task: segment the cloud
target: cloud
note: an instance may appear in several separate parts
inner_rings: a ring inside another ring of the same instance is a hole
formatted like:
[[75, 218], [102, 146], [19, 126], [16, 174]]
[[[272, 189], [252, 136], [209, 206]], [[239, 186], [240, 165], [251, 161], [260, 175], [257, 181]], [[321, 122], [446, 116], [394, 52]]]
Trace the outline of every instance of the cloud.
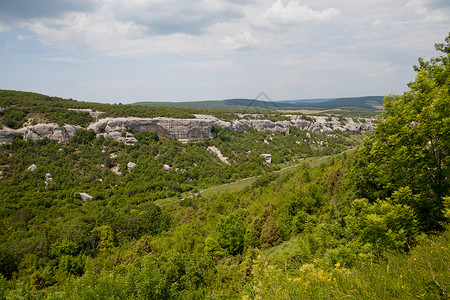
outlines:
[[197, 0], [157, 0], [151, 1], [131, 0], [125, 1], [117, 0], [113, 2], [112, 8], [115, 16], [118, 21], [129, 22], [144, 26], [150, 34], [162, 35], [176, 33], [183, 33], [193, 35], [200, 35], [211, 25], [237, 18], [241, 18], [244, 16], [240, 8], [241, 2], [246, 3], [249, 1]]
[[[149, 92], [145, 82], [134, 87], [130, 79], [156, 80], [151, 88], [160, 91], [161, 98], [170, 98], [177, 93], [184, 95], [200, 90], [213, 92], [255, 94], [265, 86], [269, 94], [274, 95], [268, 88], [278, 86], [279, 93], [298, 93], [295, 97], [301, 97], [304, 88], [308, 88], [311, 94], [321, 94], [325, 90], [321, 85], [323, 80], [328, 81], [331, 97], [347, 79], [355, 81], [348, 89], [350, 95], [355, 87], [383, 90], [385, 83], [392, 85], [412, 79], [401, 75], [417, 62], [417, 57], [432, 55], [434, 42], [442, 42], [447, 33], [450, 15], [448, 0], [383, 0], [371, 1], [347, 0], [109, 0], [0, 0], [0, 45], [4, 62], [13, 72], [19, 63], [13, 54], [22, 51], [21, 59], [38, 59], [53, 68], [62, 68], [58, 76], [48, 80], [48, 86], [62, 81], [62, 73], [76, 77], [80, 70], [90, 74], [89, 82], [101, 79], [118, 88], [111, 94], [132, 94], [139, 89], [144, 97]], [[105, 93], [104, 87], [93, 84], [89, 92]], [[110, 72], [111, 66], [122, 64], [123, 73]], [[367, 74], [374, 76], [366, 85], [360, 84]], [[11, 71], [4, 71], [4, 77], [12, 82]], [[16, 78], [22, 85], [26, 85], [21, 74]], [[36, 86], [36, 76], [30, 76], [29, 81]], [[72, 97], [83, 89], [75, 88]], [[124, 78], [123, 86], [116, 83]], [[131, 67], [130, 61], [140, 63]], [[83, 63], [82, 68], [72, 65]], [[204, 82], [211, 88], [206, 90]]]
[[89, 59], [82, 59], [70, 57], [53, 57], [45, 59], [46, 61], [61, 62], [79, 63], [86, 63], [92, 61]]
[[429, 23], [433, 23], [450, 22], [450, 4], [445, 0], [412, 0], [406, 4], [406, 6], [420, 16], [421, 16], [423, 21]]
[[226, 46], [225, 47], [231, 50], [247, 50], [252, 48], [256, 46], [261, 42], [256, 38], [248, 31], [243, 31], [245, 32], [237, 34], [234, 36], [227, 36], [222, 39], [222, 43]]
[[34, 20], [38, 20], [44, 18], [57, 18], [68, 12], [81, 12], [94, 11], [98, 6], [97, 2], [92, 0], [41, 0], [37, 1], [33, 0], [2, 0], [0, 3], [0, 25], [7, 27], [24, 24]]
[[38, 22], [52, 21], [78, 13], [89, 14], [110, 14], [115, 21], [122, 23], [130, 23], [144, 28], [149, 35], [166, 35], [174, 33], [183, 33], [193, 35], [202, 35], [209, 26], [234, 19], [244, 17], [241, 7], [253, 2], [248, 0], [154, 0], [150, 1], [136, 0], [41, 0], [1, 0], [0, 5], [0, 28], [18, 25], [21, 26]]
[[333, 8], [329, 8], [322, 10], [316, 10], [312, 9], [307, 5], [302, 5], [297, 1], [291, 1], [284, 6], [283, 1], [279, 0], [268, 9], [263, 16], [264, 19], [271, 24], [278, 25], [296, 25], [311, 22], [319, 22], [328, 21], [336, 17], [340, 14], [340, 10]]

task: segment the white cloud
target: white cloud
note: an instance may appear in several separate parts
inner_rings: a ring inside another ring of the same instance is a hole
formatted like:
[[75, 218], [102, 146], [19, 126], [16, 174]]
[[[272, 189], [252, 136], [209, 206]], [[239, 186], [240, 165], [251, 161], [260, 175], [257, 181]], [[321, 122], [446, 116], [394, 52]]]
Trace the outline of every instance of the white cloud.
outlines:
[[151, 1], [131, 0], [126, 1], [118, 0], [111, 0], [111, 8], [117, 20], [125, 22], [132, 22], [143, 26], [147, 29], [149, 34], [162, 34], [183, 33], [193, 35], [198, 35], [203, 34], [208, 27], [217, 23], [243, 17], [242, 9], [239, 4], [231, 3], [227, 1], [219, 0], [155, 0]]
[[[211, 91], [238, 91], [252, 95], [264, 88], [275, 99], [279, 95], [270, 91], [270, 86], [277, 87], [278, 93], [301, 93], [291, 98], [303, 97], [297, 83], [303, 83], [303, 87], [319, 96], [331, 96], [345, 80], [354, 80], [353, 86], [370, 86], [371, 90], [382, 89], [386, 82], [404, 86], [406, 82], [401, 74], [417, 62], [419, 56], [425, 57], [433, 55], [433, 45], [443, 41], [449, 30], [450, 14], [448, 0], [270, 0], [41, 0], [28, 7], [22, 4], [31, 0], [0, 0], [0, 45], [2, 52], [2, 68], [9, 64], [9, 71], [4, 71], [4, 78], [10, 80], [18, 50], [40, 61], [83, 63], [87, 60], [94, 62], [69, 71], [72, 64], [48, 63], [50, 68], [61, 68], [75, 80], [81, 69], [90, 75], [89, 82], [102, 78], [107, 85], [111, 82], [124, 82], [116, 90], [132, 87], [131, 82], [147, 76], [132, 92], [142, 90], [145, 96], [145, 82], [154, 82], [151, 88], [161, 91], [162, 98], [179, 98], [190, 92], [198, 90], [201, 82], [211, 87]], [[330, 92], [324, 95], [320, 84], [313, 85], [312, 80], [327, 82]], [[128, 65], [128, 61], [139, 61], [142, 71], [136, 72]], [[121, 65], [123, 72], [110, 72], [110, 64]], [[93, 85], [87, 91], [101, 93], [101, 86]], [[370, 73], [370, 83], [358, 84]], [[53, 85], [56, 79], [49, 79], [47, 86]], [[180, 97], [171, 97], [170, 93], [181, 93]], [[17, 75], [17, 82], [23, 82], [21, 75]], [[35, 77], [30, 77], [29, 82], [35, 84]], [[123, 95], [131, 95], [131, 91], [123, 91]], [[64, 81], [57, 76], [58, 83]], [[202, 91], [209, 90], [202, 86]]]
[[420, 16], [424, 22], [436, 23], [443, 22], [450, 22], [450, 4], [445, 0], [411, 0], [405, 5], [410, 9]]
[[72, 57], [68, 56], [70, 57], [52, 57], [45, 59], [46, 61], [61, 62], [79, 63], [84, 63], [91, 62], [91, 60], [89, 59], [81, 59]]
[[240, 33], [233, 36], [227, 36], [222, 39], [222, 43], [224, 44], [227, 49], [236, 50], [245, 50], [250, 49], [256, 46], [261, 42], [248, 31], [244, 31], [243, 33]]
[[329, 8], [322, 10], [316, 10], [312, 9], [307, 5], [302, 5], [297, 1], [291, 1], [285, 5], [284, 5], [282, 0], [278, 0], [269, 8], [263, 16], [263, 18], [272, 24], [279, 25], [296, 25], [311, 22], [317, 22], [328, 21], [336, 17], [340, 14], [340, 10], [333, 8]]

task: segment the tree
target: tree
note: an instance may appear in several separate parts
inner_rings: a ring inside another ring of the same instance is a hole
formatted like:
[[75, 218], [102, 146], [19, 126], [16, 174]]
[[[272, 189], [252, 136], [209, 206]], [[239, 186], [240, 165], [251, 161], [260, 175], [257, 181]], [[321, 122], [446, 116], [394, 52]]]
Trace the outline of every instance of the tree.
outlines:
[[449, 176], [450, 110], [450, 34], [446, 39], [447, 44], [436, 44], [437, 56], [427, 61], [420, 58], [418, 66], [414, 66], [417, 75], [414, 81], [408, 84], [410, 89], [401, 96], [390, 95], [385, 98], [384, 109], [374, 136], [366, 140], [356, 155], [351, 177], [354, 183], [357, 197], [363, 197], [373, 201], [390, 197], [397, 191], [403, 188], [409, 188], [412, 192], [409, 203], [400, 203], [412, 206], [424, 231], [440, 230], [445, 219], [443, 212], [443, 197], [449, 194]]
[[231, 255], [235, 255], [243, 253], [244, 248], [244, 237], [245, 231], [244, 220], [246, 216], [246, 211], [239, 210], [225, 218], [221, 219], [217, 225], [216, 230], [217, 234], [218, 242], [222, 248], [228, 251]]

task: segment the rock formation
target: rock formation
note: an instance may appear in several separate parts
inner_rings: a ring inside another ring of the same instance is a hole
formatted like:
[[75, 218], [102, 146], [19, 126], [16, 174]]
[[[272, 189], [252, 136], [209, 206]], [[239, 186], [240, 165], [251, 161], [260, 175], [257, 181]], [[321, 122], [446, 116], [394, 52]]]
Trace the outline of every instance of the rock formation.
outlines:
[[270, 154], [261, 154], [261, 157], [262, 155], [266, 163], [271, 164], [272, 160], [272, 155]]
[[134, 168], [136, 167], [136, 163], [130, 162], [127, 163], [127, 168], [130, 173], [133, 169]]
[[[132, 133], [155, 131], [160, 138], [176, 139], [182, 142], [197, 142], [215, 138], [212, 128], [216, 126], [226, 129], [243, 131], [250, 127], [260, 131], [270, 131], [276, 133], [289, 134], [290, 127], [294, 126], [302, 130], [321, 133], [328, 133], [336, 130], [341, 131], [351, 131], [355, 132], [363, 130], [371, 131], [375, 129], [372, 119], [355, 120], [351, 118], [340, 118], [324, 116], [312, 116], [304, 117], [300, 115], [284, 115], [291, 120], [281, 121], [266, 120], [262, 114], [241, 114], [239, 119], [226, 122], [209, 115], [195, 115], [195, 118], [189, 119], [166, 118], [162, 117], [154, 118], [138, 118], [134, 117], [122, 118], [107, 118], [101, 119], [89, 125], [87, 129], [92, 129], [99, 136], [111, 138], [129, 145], [138, 142]], [[61, 142], [67, 142], [81, 126], [69, 125], [62, 126], [52, 124], [39, 124], [15, 130], [5, 127], [0, 130], [0, 143], [10, 143], [16, 134], [22, 135], [24, 139], [35, 141], [40, 139], [47, 138]]]
[[210, 146], [206, 149], [211, 152], [217, 155], [220, 160], [225, 163], [229, 165], [230, 165], [230, 163], [228, 159], [228, 157], [223, 156], [223, 155], [219, 149], [217, 147], [213, 146]]
[[84, 192], [80, 193], [79, 192], [79, 196], [80, 198], [83, 202], [87, 200], [93, 200], [93, 197], [86, 193], [82, 193]]
[[36, 141], [44, 138], [48, 138], [60, 142], [66, 142], [73, 136], [74, 136], [77, 129], [81, 128], [80, 126], [72, 125], [68, 125], [60, 126], [56, 124], [51, 123], [49, 124], [39, 124], [32, 126], [28, 126], [24, 128], [18, 130], [18, 133], [23, 135], [24, 139], [29, 140]]
[[15, 130], [5, 127], [1, 130], [0, 131], [0, 144], [7, 143], [11, 143], [13, 140], [17, 132]]

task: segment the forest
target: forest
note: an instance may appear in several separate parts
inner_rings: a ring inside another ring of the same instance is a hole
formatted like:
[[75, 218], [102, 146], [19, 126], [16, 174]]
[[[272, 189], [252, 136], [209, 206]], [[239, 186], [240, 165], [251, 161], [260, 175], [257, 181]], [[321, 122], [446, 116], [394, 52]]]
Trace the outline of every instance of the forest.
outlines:
[[[450, 34], [443, 44], [436, 44], [436, 55], [429, 60], [419, 59], [414, 80], [408, 84], [409, 90], [402, 95], [387, 95], [374, 134], [337, 132], [331, 136], [315, 133], [292, 129], [289, 135], [253, 131], [241, 132], [216, 129], [217, 139], [185, 144], [148, 133], [134, 134], [139, 142], [132, 146], [97, 136], [85, 126], [94, 119], [87, 113], [67, 110], [67, 108], [88, 108], [102, 111], [107, 116], [167, 116], [188, 118], [202, 110], [167, 107], [152, 107], [88, 103], [23, 92], [0, 90], [0, 121], [4, 125], [15, 129], [33, 120], [77, 124], [83, 127], [68, 143], [62, 144], [46, 139], [34, 142], [25, 140], [18, 134], [11, 144], [0, 144], [0, 299], [378, 299], [448, 299], [450, 291], [450, 184], [449, 180], [450, 108]], [[250, 184], [228, 192], [207, 195], [201, 191], [254, 176]], [[227, 165], [206, 149], [210, 146], [216, 146], [232, 163]], [[267, 163], [260, 153], [272, 153], [272, 164]], [[216, 111], [217, 116], [236, 113]]]

